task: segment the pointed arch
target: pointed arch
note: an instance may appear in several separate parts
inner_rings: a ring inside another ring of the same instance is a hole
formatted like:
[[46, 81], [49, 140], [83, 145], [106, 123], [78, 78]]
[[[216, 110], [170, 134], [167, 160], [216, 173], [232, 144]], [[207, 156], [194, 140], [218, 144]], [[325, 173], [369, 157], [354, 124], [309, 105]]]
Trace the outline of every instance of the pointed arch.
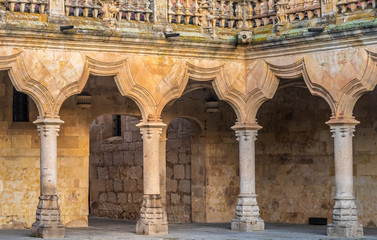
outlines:
[[40, 116], [47, 117], [53, 117], [53, 110], [54, 100], [52, 96], [48, 90], [43, 84], [29, 76], [24, 60], [23, 62], [23, 52], [21, 51], [16, 52], [16, 53], [8, 55], [0, 55], [0, 70], [8, 71], [9, 76], [13, 85], [17, 91], [23, 92], [32, 98], [36, 105]]
[[349, 81], [341, 90], [341, 94], [339, 99], [338, 110], [335, 117], [340, 118], [352, 118], [353, 112], [354, 107], [356, 103], [360, 98], [365, 93], [373, 90], [377, 84], [377, 69], [376, 65], [377, 61], [377, 53], [365, 50], [365, 54], [367, 55], [362, 63], [363, 68], [360, 72], [359, 76]]
[[154, 107], [156, 104], [153, 97], [144, 87], [136, 83], [133, 78], [130, 69], [127, 58], [121, 60], [110, 62], [101, 61], [88, 56], [86, 56], [84, 70], [80, 80], [65, 87], [58, 96], [56, 107], [56, 111], [58, 111], [63, 102], [69, 97], [73, 95], [78, 94], [82, 91], [88, 80], [90, 75], [99, 76], [112, 76], [121, 95], [128, 97], [134, 101], [140, 109], [143, 119], [147, 119], [154, 114]]
[[312, 95], [320, 97], [325, 100], [328, 104], [333, 114], [336, 112], [336, 102], [334, 98], [328, 90], [319, 84], [316, 83], [310, 78], [306, 68], [306, 66], [304, 58], [302, 58], [297, 61], [291, 64], [285, 65], [280, 66], [271, 64], [266, 62], [268, 66], [268, 68], [272, 71], [274, 76], [278, 78], [289, 79], [296, 79], [302, 77], [304, 81], [306, 86]]

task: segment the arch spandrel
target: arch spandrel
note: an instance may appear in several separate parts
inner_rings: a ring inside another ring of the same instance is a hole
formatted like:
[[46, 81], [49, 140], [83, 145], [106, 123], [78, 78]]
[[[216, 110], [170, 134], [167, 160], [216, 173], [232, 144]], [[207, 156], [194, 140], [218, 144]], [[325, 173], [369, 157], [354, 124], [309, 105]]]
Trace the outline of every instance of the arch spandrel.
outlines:
[[[377, 69], [376, 65], [377, 61], [377, 53], [366, 50], [360, 50], [357, 58], [355, 57], [351, 59], [349, 65], [353, 65], [353, 68], [356, 73], [353, 75], [348, 77], [341, 89], [341, 93], [339, 96], [339, 100], [338, 109], [336, 117], [340, 118], [352, 118], [353, 109], [358, 99], [365, 93], [373, 90], [377, 83]], [[347, 70], [343, 75], [346, 77]]]
[[246, 88], [247, 90], [245, 98], [245, 120], [237, 124], [256, 124], [256, 114], [261, 105], [267, 100], [272, 98], [276, 91], [279, 83], [279, 81], [273, 73], [266, 62], [261, 60], [257, 60], [248, 62], [246, 69]]
[[[332, 119], [353, 119], [352, 112], [356, 102], [365, 92], [373, 90], [377, 82], [376, 64], [377, 56], [375, 53], [363, 49], [353, 50], [346, 50], [348, 49], [335, 52], [323, 53], [322, 54], [321, 58], [315, 55], [305, 57], [305, 61], [308, 77], [312, 82], [317, 84], [327, 91], [333, 99], [334, 105], [332, 108]], [[322, 64], [323, 58], [327, 58], [331, 64]]]
[[49, 117], [53, 117], [53, 111], [54, 97], [40, 79], [36, 77], [32, 74], [29, 73], [33, 71], [33, 66], [38, 65], [38, 62], [31, 65], [26, 64], [24, 60], [26, 55], [24, 51], [17, 49], [3, 48], [0, 49], [0, 70], [8, 71], [11, 80], [13, 85], [17, 90], [25, 93], [32, 98], [36, 104], [40, 116]]
[[239, 122], [255, 122], [255, 115], [261, 104], [273, 96], [277, 88], [280, 78], [288, 78], [303, 77], [305, 82], [312, 94], [324, 98], [329, 104], [335, 116], [352, 116], [352, 110], [356, 101], [364, 92], [372, 90], [376, 84], [375, 62], [377, 58], [377, 54], [369, 50], [360, 49], [354, 52], [349, 52], [340, 58], [338, 53], [330, 62], [340, 61], [339, 66], [333, 67], [338, 71], [330, 70], [329, 65], [324, 66], [322, 61], [327, 57], [331, 58], [332, 53], [319, 53], [308, 55], [299, 60], [299, 56], [275, 59], [231, 62], [196, 59], [186, 60], [178, 58], [172, 58], [157, 56], [131, 56], [115, 54], [85, 54], [60, 51], [20, 50], [3, 47], [0, 51], [0, 69], [8, 70], [13, 83], [17, 90], [27, 93], [36, 103], [41, 116], [48, 117], [58, 117], [60, 106], [68, 97], [79, 93], [83, 88], [90, 74], [102, 76], [114, 76], [117, 85], [122, 95], [129, 97], [135, 101], [141, 110], [144, 119], [158, 120], [165, 105], [170, 101], [181, 96], [189, 79], [196, 81], [211, 81], [214, 88], [220, 99], [229, 103], [235, 109]]
[[113, 76], [116, 84], [122, 96], [126, 96], [130, 98], [135, 101], [139, 108], [144, 119], [147, 119], [150, 114], [153, 113], [153, 107], [155, 104], [154, 100], [150, 93], [141, 85], [136, 83], [133, 78], [132, 74], [130, 70], [130, 66], [129, 59], [125, 56], [108, 56], [105, 54], [100, 54], [96, 55], [87, 55], [85, 65], [84, 71], [81, 77], [81, 80], [77, 83], [79, 87], [77, 91], [71, 95], [81, 92], [85, 85], [88, 79], [91, 74], [95, 76]]
[[147, 118], [144, 118], [152, 121], [158, 121], [160, 118], [162, 109], [169, 101], [177, 96], [182, 94], [181, 86], [185, 85], [184, 81], [185, 81], [184, 75], [186, 75], [184, 61], [177, 58], [171, 58], [160, 56], [133, 56], [129, 61], [130, 72], [134, 82], [138, 85], [143, 87], [143, 89], [149, 93], [151, 99], [149, 107], [150, 111]]
[[306, 57], [298, 60], [296, 62], [283, 65], [276, 65], [266, 62], [271, 72], [271, 76], [276, 78], [291, 79], [303, 78], [305, 84], [312, 95], [321, 97], [327, 102], [329, 106], [333, 113], [336, 112], [336, 102], [332, 92], [330, 91], [333, 89], [328, 89], [325, 84], [323, 84], [324, 79], [326, 79], [326, 75], [318, 66], [316, 62], [309, 58], [308, 60]]

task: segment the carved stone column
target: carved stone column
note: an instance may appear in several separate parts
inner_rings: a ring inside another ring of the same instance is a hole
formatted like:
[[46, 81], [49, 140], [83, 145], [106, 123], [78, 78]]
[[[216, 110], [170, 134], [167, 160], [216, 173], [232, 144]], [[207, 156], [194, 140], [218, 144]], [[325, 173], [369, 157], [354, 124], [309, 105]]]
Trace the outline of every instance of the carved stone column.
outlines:
[[140, 212], [140, 218], [137, 223], [136, 228], [136, 233], [149, 235], [158, 234], [168, 234], [168, 227], [161, 201], [160, 188], [160, 161], [159, 157], [160, 141], [160, 135], [165, 124], [161, 122], [151, 123], [144, 123], [142, 122], [137, 125], [140, 129], [143, 140], [143, 173], [144, 193], [142, 205]]
[[52, 239], [53, 238], [63, 238], [65, 233], [64, 225], [60, 222], [60, 213], [57, 192], [57, 138], [60, 127], [60, 125], [64, 122], [58, 118], [39, 118], [33, 123], [37, 124], [40, 137], [40, 195], [36, 213], [36, 222], [32, 224], [32, 234], [37, 237]]
[[328, 122], [330, 126], [334, 139], [335, 170], [335, 205], [333, 211], [333, 221], [328, 226], [327, 232], [328, 236], [339, 237], [358, 237], [363, 236], [363, 228], [361, 224], [358, 220], [358, 215], [353, 192], [353, 163], [352, 140], [355, 125], [359, 122], [353, 120], [348, 123], [333, 123], [332, 121]]
[[166, 144], [167, 140], [166, 133], [167, 127], [162, 128], [162, 133], [160, 137], [159, 149], [160, 169], [160, 188], [161, 202], [163, 210], [164, 221], [167, 222], [166, 202]]
[[261, 127], [257, 125], [247, 126], [236, 126], [233, 127], [236, 133], [237, 139], [239, 142], [239, 158], [240, 180], [240, 193], [238, 197], [238, 204], [237, 204], [235, 217], [232, 221], [231, 226], [231, 230], [242, 231], [251, 231], [264, 230], [264, 221], [260, 218], [259, 209], [256, 199], [257, 195], [255, 193], [255, 142], [258, 130]]

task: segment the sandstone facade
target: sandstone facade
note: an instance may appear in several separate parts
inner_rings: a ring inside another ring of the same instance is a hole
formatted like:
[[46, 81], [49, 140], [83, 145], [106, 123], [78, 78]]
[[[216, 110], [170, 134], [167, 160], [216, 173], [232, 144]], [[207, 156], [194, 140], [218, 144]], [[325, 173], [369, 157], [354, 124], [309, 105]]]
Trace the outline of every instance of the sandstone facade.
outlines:
[[[353, 237], [363, 236], [362, 225], [376, 227], [376, 203], [373, 189], [376, 185], [376, 125], [375, 102], [377, 78], [376, 67], [377, 58], [375, 4], [364, 1], [351, 2], [281, 1], [226, 2], [200, 1], [176, 1], [130, 2], [101, 0], [83, 4], [52, 0], [44, 2], [4, 0], [0, 4], [0, 98], [3, 104], [0, 109], [0, 228], [32, 228], [32, 234], [39, 237], [52, 238], [64, 236], [64, 227], [86, 226], [90, 206], [93, 214], [110, 217], [136, 219], [136, 234], [168, 233], [168, 220], [176, 222], [232, 222], [232, 229], [244, 231], [263, 230], [265, 221], [304, 223], [310, 217], [328, 217], [328, 236]], [[14, 88], [28, 95], [28, 119], [19, 123], [13, 118]], [[122, 120], [124, 128], [120, 138], [110, 133], [105, 114], [129, 116]]]

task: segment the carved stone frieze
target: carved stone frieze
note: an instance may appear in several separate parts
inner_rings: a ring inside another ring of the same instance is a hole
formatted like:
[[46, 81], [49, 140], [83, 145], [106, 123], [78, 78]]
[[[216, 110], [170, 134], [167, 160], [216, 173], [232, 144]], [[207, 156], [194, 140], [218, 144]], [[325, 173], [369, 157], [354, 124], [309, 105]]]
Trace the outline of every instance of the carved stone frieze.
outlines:
[[102, 15], [101, 18], [108, 23], [111, 28], [115, 28], [116, 27], [117, 17], [118, 12], [119, 14], [119, 9], [116, 4], [116, 1], [114, 0], [100, 0], [99, 2], [101, 6], [101, 11]]

